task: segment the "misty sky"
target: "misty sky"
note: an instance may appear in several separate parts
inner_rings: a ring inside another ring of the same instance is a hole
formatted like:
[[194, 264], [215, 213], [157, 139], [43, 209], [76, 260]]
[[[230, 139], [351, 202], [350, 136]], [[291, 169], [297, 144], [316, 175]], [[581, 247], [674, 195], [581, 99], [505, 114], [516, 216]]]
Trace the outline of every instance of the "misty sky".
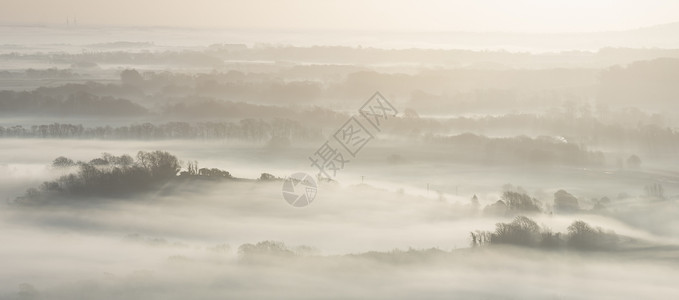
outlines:
[[569, 0], [565, 1], [523, 0], [512, 1], [498, 0], [465, 1], [453, 0], [284, 0], [121, 0], [113, 1], [91, 0], [1, 0], [0, 24], [66, 24], [66, 18], [76, 16], [80, 24], [91, 25], [206, 27], [321, 30], [334, 29], [362, 30], [487, 31], [556, 32], [621, 30], [679, 21], [679, 1], [659, 0], [628, 0], [624, 1], [606, 0]]

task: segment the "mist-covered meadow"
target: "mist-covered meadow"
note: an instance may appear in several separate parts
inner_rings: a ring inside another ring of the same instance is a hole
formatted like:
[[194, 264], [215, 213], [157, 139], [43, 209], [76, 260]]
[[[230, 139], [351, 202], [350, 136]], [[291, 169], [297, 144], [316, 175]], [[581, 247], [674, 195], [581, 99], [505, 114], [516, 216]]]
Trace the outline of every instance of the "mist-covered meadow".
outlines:
[[[639, 28], [569, 32], [350, 30], [171, 26], [97, 25], [69, 16], [66, 24], [0, 24], [0, 299], [633, 299], [673, 299], [679, 297], [679, 133], [678, 129], [679, 23], [658, 23]], [[295, 178], [295, 173], [309, 174], [314, 188]], [[296, 198], [311, 202], [290, 202], [291, 184]], [[369, 135], [346, 137], [359, 128]]]

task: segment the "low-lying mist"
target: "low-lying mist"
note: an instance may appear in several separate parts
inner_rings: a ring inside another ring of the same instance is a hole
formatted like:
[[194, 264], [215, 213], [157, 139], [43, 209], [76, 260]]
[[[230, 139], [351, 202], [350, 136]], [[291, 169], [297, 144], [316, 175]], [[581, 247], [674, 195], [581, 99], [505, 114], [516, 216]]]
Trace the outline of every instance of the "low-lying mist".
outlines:
[[679, 135], [676, 119], [679, 67], [676, 23], [625, 31], [575, 34], [355, 32], [115, 27], [80, 25], [69, 15], [65, 26], [0, 26], [0, 208], [0, 299], [441, 299], [678, 299], [679, 215]]
[[[263, 181], [252, 175], [250, 181], [218, 180], [179, 180], [125, 197], [81, 197], [28, 206], [8, 202], [0, 214], [2, 247], [1, 252], [7, 272], [0, 273], [3, 284], [0, 294], [9, 299], [69, 299], [86, 294], [91, 299], [164, 297], [169, 299], [233, 297], [253, 299], [276, 296], [281, 298], [350, 297], [393, 298], [447, 298], [451, 289], [468, 298], [478, 299], [503, 297], [508, 293], [519, 298], [591, 298], [594, 294], [632, 300], [651, 291], [670, 298], [677, 295], [671, 279], [676, 275], [673, 268], [677, 232], [671, 226], [676, 204], [627, 197], [610, 206], [611, 212], [596, 212], [582, 202], [578, 211], [555, 214], [548, 207], [556, 204], [547, 190], [558, 187], [544, 186], [544, 194], [536, 195], [540, 212], [512, 211], [499, 215], [486, 209], [499, 199], [510, 202], [506, 192], [537, 194], [516, 186], [464, 186], [461, 193], [430, 192], [369, 183], [344, 184], [321, 182], [317, 198], [311, 206], [295, 210], [281, 199], [281, 181]], [[528, 213], [537, 224], [555, 232], [565, 232], [572, 222], [581, 220], [637, 242], [631, 246], [609, 251], [552, 250], [496, 245], [471, 248], [470, 232], [493, 229], [499, 221], [510, 222], [516, 213]], [[48, 163], [39, 168], [41, 155], [25, 152], [15, 154], [40, 177], [53, 179], [77, 169], [56, 169]], [[167, 141], [163, 148], [191, 154], [208, 162], [217, 150], [196, 151], [216, 145], [212, 143], [187, 144], [183, 141]], [[112, 150], [112, 145], [82, 141], [78, 151], [69, 153], [76, 160], [90, 161], [103, 149]], [[134, 148], [145, 149], [143, 142], [116, 143], [116, 154], [123, 154]], [[663, 222], [640, 224], [634, 213], [658, 216]], [[236, 159], [232, 152], [238, 150], [225, 145], [229, 163]], [[372, 167], [390, 171], [389, 164], [373, 162]], [[62, 153], [58, 143], [50, 142], [52, 153]], [[239, 164], [253, 164], [252, 158], [242, 155]], [[432, 169], [428, 178], [437, 183], [438, 172]], [[10, 156], [12, 150], [4, 149], [3, 156]], [[374, 155], [366, 151], [366, 163]], [[516, 177], [506, 176], [507, 180], [519, 181]], [[24, 181], [27, 187], [35, 180]], [[466, 194], [473, 189], [478, 195]], [[283, 155], [274, 151], [271, 156]]]

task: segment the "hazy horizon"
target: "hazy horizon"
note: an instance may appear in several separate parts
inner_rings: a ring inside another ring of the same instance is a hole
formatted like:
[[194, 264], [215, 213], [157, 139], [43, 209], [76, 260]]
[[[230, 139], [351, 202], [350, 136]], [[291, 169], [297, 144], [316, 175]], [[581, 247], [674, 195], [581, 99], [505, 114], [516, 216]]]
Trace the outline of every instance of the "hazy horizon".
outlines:
[[441, 50], [506, 51], [516, 53], [541, 53], [575, 51], [595, 52], [607, 48], [646, 48], [673, 49], [679, 47], [679, 41], [671, 37], [679, 33], [679, 22], [635, 29], [609, 32], [569, 33], [552, 34], [548, 33], [474, 32], [419, 31], [339, 30], [245, 29], [198, 28], [182, 27], [142, 26], [62, 25], [37, 26], [29, 25], [0, 25], [0, 32], [4, 37], [0, 53], [68, 52], [75, 53], [86, 51], [102, 51], [106, 46], [115, 47], [108, 50], [146, 51], [197, 50], [216, 44], [243, 44], [249, 47], [299, 47], [334, 46], [365, 48], [392, 49], [434, 49]]
[[[65, 24], [68, 18], [72, 21], [76, 17], [78, 24], [87, 25], [208, 27], [275, 29], [314, 30], [386, 30], [409, 31], [416, 30], [494, 32], [594, 32], [632, 29], [679, 21], [679, 17], [674, 13], [679, 10], [679, 4], [660, 0], [644, 1], [637, 0], [623, 1], [554, 1], [524, 0], [511, 2], [492, 0], [477, 1], [473, 2], [430, 0], [425, 2], [404, 0], [394, 1], [375, 0], [367, 1], [315, 1], [301, 0], [269, 1], [263, 0], [253, 1], [233, 0], [225, 1], [203, 0], [193, 1], [189, 4], [181, 1], [136, 1], [126, 0], [113, 2], [101, 1], [67, 0], [58, 2], [42, 0], [28, 2], [12, 0], [6, 0], [0, 18], [3, 22], [22, 23]], [[44, 8], [38, 12], [32, 9], [37, 6]]]

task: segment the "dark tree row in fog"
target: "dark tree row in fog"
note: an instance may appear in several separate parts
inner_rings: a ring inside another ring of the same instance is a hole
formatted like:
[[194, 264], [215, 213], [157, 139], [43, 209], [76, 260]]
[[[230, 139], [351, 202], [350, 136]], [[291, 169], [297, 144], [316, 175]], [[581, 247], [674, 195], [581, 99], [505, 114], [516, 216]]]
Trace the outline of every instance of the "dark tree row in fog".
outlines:
[[470, 233], [472, 246], [491, 245], [505, 244], [528, 247], [535, 247], [551, 249], [568, 248], [580, 250], [612, 250], [620, 246], [623, 240], [612, 231], [605, 231], [599, 227], [595, 228], [588, 224], [582, 221], [575, 221], [568, 228], [568, 233], [554, 232], [548, 228], [541, 227], [533, 220], [525, 216], [516, 216], [514, 220], [508, 223], [497, 223], [495, 231], [476, 231]]
[[[317, 141], [323, 138], [321, 130], [304, 127], [299, 122], [281, 119], [275, 119], [269, 122], [251, 119], [246, 119], [239, 122], [212, 122], [198, 123], [174, 122], [157, 125], [146, 123], [119, 127], [103, 126], [87, 128], [81, 125], [65, 124], [34, 125], [27, 129], [22, 126], [4, 127], [0, 126], [0, 137], [11, 138], [78, 138], [154, 140], [159, 139], [234, 139], [247, 141], [266, 142], [272, 147], [284, 147], [295, 141]], [[523, 163], [532, 165], [549, 164], [580, 165], [602, 165], [606, 162], [603, 153], [590, 151], [581, 146], [546, 137], [533, 139], [528, 137], [500, 138], [492, 138], [471, 134], [464, 134], [448, 137], [428, 136], [423, 139], [424, 143], [443, 145], [448, 148], [447, 159], [453, 161], [493, 163]]]
[[163, 184], [175, 177], [181, 168], [180, 163], [176, 157], [166, 152], [160, 151], [149, 152], [139, 151], [134, 159], [128, 155], [117, 156], [106, 154], [89, 162], [75, 162], [62, 156], [54, 160], [53, 166], [61, 168], [75, 166], [78, 172], [65, 175], [54, 181], [45, 182], [38, 188], [30, 188], [24, 196], [17, 198], [16, 202], [20, 204], [38, 204], [57, 199], [76, 199], [82, 197], [123, 197], [139, 192], [143, 192]]
[[146, 123], [115, 127], [109, 126], [85, 127], [81, 125], [55, 123], [46, 125], [33, 125], [28, 128], [21, 126], [4, 127], [0, 126], [0, 137], [33, 138], [86, 138], [109, 139], [133, 139], [144, 140], [167, 139], [235, 139], [251, 141], [270, 141], [274, 139], [281, 141], [315, 141], [321, 138], [320, 130], [306, 127], [295, 121], [284, 119], [274, 119], [270, 121], [251, 119], [245, 119], [238, 122], [201, 122], [197, 123], [179, 122], [173, 122], [155, 125], [150, 123]]
[[126, 99], [115, 98], [108, 96], [98, 96], [87, 93], [73, 93], [65, 96], [53, 95], [49, 95], [38, 91], [26, 92], [0, 91], [0, 115], [9, 116], [89, 116], [107, 116], [130, 117], [142, 115], [147, 113], [147, 109]]
[[[138, 193], [157, 191], [173, 181], [176, 183], [200, 180], [218, 181], [223, 180], [248, 181], [252, 180], [233, 177], [228, 171], [215, 168], [200, 168], [197, 160], [186, 163], [185, 171], [181, 171], [184, 164], [173, 155], [164, 151], [155, 151], [149, 152], [139, 151], [135, 157], [128, 155], [117, 156], [105, 153], [101, 157], [93, 159], [88, 162], [76, 161], [63, 156], [57, 157], [52, 163], [52, 168], [64, 170], [70, 173], [52, 181], [46, 181], [37, 188], [29, 188], [24, 195], [16, 198], [14, 203], [21, 205], [36, 205], [63, 201], [85, 199], [116, 198], [124, 199]], [[258, 181], [277, 181], [281, 179], [268, 173], [262, 173]]]
[[[624, 194], [619, 194], [617, 199], [612, 200], [606, 196], [598, 198], [586, 199], [579, 199], [572, 194], [562, 189], [555, 192], [552, 199], [545, 199], [539, 200], [531, 196], [521, 188], [516, 188], [509, 186], [502, 194], [500, 199], [481, 208], [477, 197], [475, 195], [471, 201], [471, 206], [472, 210], [480, 210], [483, 216], [492, 217], [515, 217], [521, 215], [553, 214], [564, 215], [587, 214], [598, 214], [614, 216], [621, 207], [616, 202], [622, 201], [619, 199], [632, 197]], [[676, 202], [666, 196], [662, 184], [654, 183], [639, 188], [644, 193], [637, 198], [642, 201], [638, 203], [654, 204], [665, 203], [671, 205]], [[610, 210], [611, 207], [615, 207], [616, 212]]]
[[[266, 142], [268, 146], [276, 148], [291, 146], [292, 142], [318, 141], [323, 138], [322, 129], [305, 127], [300, 122], [284, 119], [274, 119], [270, 121], [251, 119], [245, 119], [238, 122], [201, 122], [197, 123], [173, 122], [156, 125], [149, 123], [136, 124], [116, 127], [110, 126], [87, 127], [80, 125], [55, 123], [46, 125], [33, 125], [27, 128], [22, 126], [0, 127], [0, 138], [42, 138], [107, 139], [146, 140], [179, 139], [219, 139]], [[480, 163], [542, 165], [600, 166], [613, 164], [615, 160], [606, 161], [605, 155], [599, 151], [590, 151], [585, 146], [567, 142], [562, 139], [544, 136], [533, 138], [522, 136], [506, 138], [493, 138], [468, 133], [459, 135], [445, 136], [427, 134], [422, 137], [407, 135], [411, 138], [419, 140], [423, 143], [446, 148], [445, 159], [449, 161], [472, 163]], [[635, 169], [640, 168], [642, 161], [638, 156], [631, 156], [625, 161], [618, 161], [618, 167], [626, 166]], [[399, 156], [389, 162], [404, 163], [409, 160]], [[390, 133], [398, 133], [399, 129], [395, 128]]]
[[6, 79], [11, 78], [21, 78], [40, 79], [44, 78], [49, 79], [66, 79], [82, 77], [80, 75], [69, 69], [60, 69], [56, 68], [42, 69], [31, 69], [33, 68], [20, 72], [0, 71], [0, 78]]

